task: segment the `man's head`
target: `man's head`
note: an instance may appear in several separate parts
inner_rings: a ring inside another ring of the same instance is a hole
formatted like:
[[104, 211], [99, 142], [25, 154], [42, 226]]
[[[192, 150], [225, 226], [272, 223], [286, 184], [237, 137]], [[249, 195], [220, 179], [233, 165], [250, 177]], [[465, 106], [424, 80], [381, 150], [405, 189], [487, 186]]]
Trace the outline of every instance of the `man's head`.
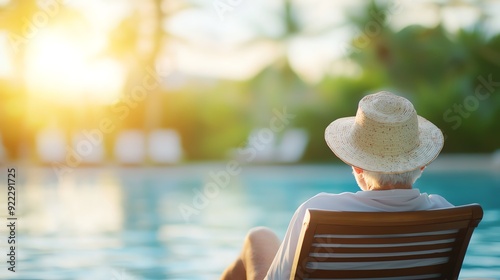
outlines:
[[359, 187], [363, 190], [367, 191], [370, 190], [379, 190], [402, 189], [411, 189], [416, 180], [420, 177], [425, 167], [420, 168], [410, 171], [401, 173], [391, 174], [382, 173], [370, 171], [366, 171], [356, 167], [352, 167], [353, 169], [353, 174]]
[[361, 188], [366, 190], [373, 189], [409, 188], [420, 175], [424, 167], [436, 158], [443, 146], [444, 139], [440, 130], [433, 124], [422, 117], [418, 116], [411, 102], [404, 98], [388, 92], [380, 92], [375, 94], [367, 95], [361, 100], [355, 117], [340, 118], [331, 123], [326, 129], [325, 138], [328, 145], [338, 157], [353, 168], [356, 179]]

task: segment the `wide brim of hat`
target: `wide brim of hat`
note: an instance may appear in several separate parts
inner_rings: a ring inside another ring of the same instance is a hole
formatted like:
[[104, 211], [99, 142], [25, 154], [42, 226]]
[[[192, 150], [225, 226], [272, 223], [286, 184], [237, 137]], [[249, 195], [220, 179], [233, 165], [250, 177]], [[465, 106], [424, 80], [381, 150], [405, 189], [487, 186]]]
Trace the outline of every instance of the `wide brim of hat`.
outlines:
[[380, 155], [374, 154], [369, 151], [356, 146], [351, 136], [351, 132], [355, 121], [355, 117], [347, 117], [338, 119], [332, 122], [325, 130], [325, 139], [328, 145], [335, 155], [348, 165], [358, 167], [364, 170], [390, 174], [406, 172], [428, 165], [431, 162], [439, 155], [444, 143], [444, 138], [441, 130], [432, 123], [421, 116], [418, 116], [419, 144], [416, 148], [403, 154], [397, 155]]

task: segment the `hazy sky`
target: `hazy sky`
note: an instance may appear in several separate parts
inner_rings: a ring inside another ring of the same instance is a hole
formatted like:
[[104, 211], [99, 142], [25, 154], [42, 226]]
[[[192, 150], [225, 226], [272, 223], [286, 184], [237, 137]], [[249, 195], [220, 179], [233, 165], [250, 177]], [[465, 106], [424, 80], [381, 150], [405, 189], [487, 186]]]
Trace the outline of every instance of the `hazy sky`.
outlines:
[[[264, 41], [255, 44], [256, 37], [263, 35], [272, 36], [281, 33], [281, 24], [279, 15], [283, 2], [279, 0], [233, 0], [226, 3], [236, 3], [228, 10], [220, 9], [220, 1], [197, 1], [203, 8], [187, 10], [168, 20], [166, 26], [170, 32], [196, 43], [191, 45], [173, 46], [178, 56], [178, 65], [184, 71], [201, 75], [220, 76], [238, 79], [245, 79], [254, 74], [277, 56], [287, 53], [293, 66], [304, 78], [314, 82], [332, 68], [332, 63], [343, 57], [345, 46], [354, 35], [361, 32], [346, 24], [346, 13], [355, 13], [367, 1], [295, 0], [295, 5], [298, 11], [298, 17], [306, 29], [313, 33], [326, 27], [332, 27], [315, 36], [297, 36], [279, 45]], [[417, 1], [393, 1], [389, 13], [389, 24], [397, 30], [411, 24], [419, 24], [430, 27], [436, 25], [441, 17], [446, 28], [453, 32], [461, 27], [469, 27], [476, 23], [479, 15], [479, 10], [483, 9], [491, 15], [488, 28], [497, 33], [500, 29], [500, 18], [492, 16], [500, 12], [500, 2], [492, 1], [485, 1], [481, 4], [465, 5], [443, 9], [439, 12], [438, 6], [431, 1], [421, 0]], [[249, 41], [259, 47], [245, 49], [237, 46]]]
[[[346, 74], [356, 70], [346, 67], [345, 50], [350, 38], [363, 31], [346, 24], [346, 13], [356, 13], [367, 1], [357, 0], [334, 1], [328, 0], [297, 0], [293, 2], [297, 12], [297, 17], [302, 24], [306, 33], [285, 40], [266, 40], [262, 38], [275, 38], [281, 34], [283, 30], [280, 14], [283, 6], [282, 0], [190, 0], [164, 1], [163, 8], [167, 10], [188, 4], [194, 7], [185, 9], [164, 20], [163, 26], [168, 32], [183, 40], [168, 40], [161, 60], [173, 62], [178, 72], [196, 76], [231, 79], [248, 79], [281, 56], [287, 55], [294, 69], [305, 79], [312, 82], [317, 81], [326, 73], [340, 70]], [[450, 7], [439, 10], [436, 1], [424, 0], [415, 1], [390, 1], [389, 24], [397, 30], [411, 24], [420, 24], [426, 26], [435, 26], [441, 17], [444, 25], [452, 32], [461, 27], [471, 27], [477, 22], [481, 9], [489, 15], [486, 28], [492, 33], [500, 31], [500, 17], [494, 15], [500, 14], [500, 1], [462, 1], [469, 4]], [[91, 39], [95, 46], [103, 45], [106, 41], [107, 31], [116, 26], [123, 17], [135, 11], [139, 2], [127, 0], [70, 0], [65, 3], [82, 11], [92, 26], [93, 33]], [[8, 47], [7, 35], [0, 34], [0, 76], [8, 76], [11, 69], [8, 52], [2, 50]], [[0, 0], [0, 4], [8, 2], [8, 0]]]

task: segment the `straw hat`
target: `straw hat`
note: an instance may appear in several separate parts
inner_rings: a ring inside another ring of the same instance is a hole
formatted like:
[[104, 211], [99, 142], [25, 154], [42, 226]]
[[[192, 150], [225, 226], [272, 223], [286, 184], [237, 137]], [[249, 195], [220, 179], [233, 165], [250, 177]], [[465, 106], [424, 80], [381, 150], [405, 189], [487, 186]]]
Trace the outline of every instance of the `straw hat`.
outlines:
[[326, 128], [325, 135], [326, 142], [335, 155], [349, 165], [358, 167], [364, 170], [385, 173], [400, 173], [410, 171], [426, 165], [433, 161], [442, 149], [444, 141], [441, 131], [433, 124], [422, 117], [418, 116], [411, 102], [404, 98], [388, 92], [381, 92], [374, 94], [368, 95], [361, 99], [357, 112], [355, 117], [340, 118], [334, 121]]

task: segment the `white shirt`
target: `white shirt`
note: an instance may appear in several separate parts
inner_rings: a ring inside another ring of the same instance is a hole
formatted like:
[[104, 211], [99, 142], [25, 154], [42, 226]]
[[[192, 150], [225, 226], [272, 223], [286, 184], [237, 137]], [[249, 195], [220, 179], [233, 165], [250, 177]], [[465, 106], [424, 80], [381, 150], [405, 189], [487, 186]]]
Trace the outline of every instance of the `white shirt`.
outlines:
[[337, 194], [321, 193], [311, 198], [298, 207], [291, 220], [283, 241], [273, 261], [265, 279], [270, 280], [274, 280], [289, 279], [293, 260], [304, 217], [307, 209], [317, 209], [339, 211], [381, 212], [414, 211], [453, 207], [454, 206], [439, 195], [429, 195], [425, 193], [421, 193], [418, 189], [398, 189], [394, 190], [374, 191], [359, 191], [355, 193], [348, 192]]

